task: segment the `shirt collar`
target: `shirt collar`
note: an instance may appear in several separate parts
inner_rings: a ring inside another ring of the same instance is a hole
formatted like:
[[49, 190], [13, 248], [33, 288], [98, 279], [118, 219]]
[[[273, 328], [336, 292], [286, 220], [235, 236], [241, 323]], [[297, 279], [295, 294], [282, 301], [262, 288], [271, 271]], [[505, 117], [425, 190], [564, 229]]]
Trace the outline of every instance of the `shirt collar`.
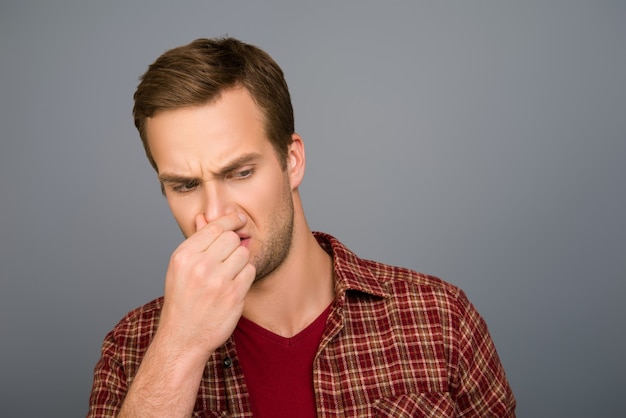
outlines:
[[314, 235], [321, 247], [332, 256], [334, 269], [335, 281], [335, 288], [337, 299], [342, 304], [348, 290], [360, 292], [380, 297], [386, 297], [390, 294], [381, 283], [369, 261], [361, 259], [338, 240], [332, 236], [328, 234], [320, 232], [313, 232]]

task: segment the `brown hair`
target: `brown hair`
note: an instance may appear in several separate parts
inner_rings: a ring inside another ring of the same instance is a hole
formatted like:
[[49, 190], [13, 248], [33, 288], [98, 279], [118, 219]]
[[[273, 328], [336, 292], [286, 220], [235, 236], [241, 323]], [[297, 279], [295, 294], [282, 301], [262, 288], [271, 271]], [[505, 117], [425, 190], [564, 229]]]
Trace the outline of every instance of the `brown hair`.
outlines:
[[165, 52], [152, 64], [141, 78], [134, 96], [133, 116], [147, 156], [154, 169], [159, 171], [149, 149], [145, 128], [146, 120], [161, 111], [201, 105], [217, 100], [223, 91], [230, 88], [245, 87], [265, 117], [265, 133], [276, 151], [282, 166], [286, 167], [287, 150], [295, 130], [293, 112], [287, 84], [282, 71], [275, 61], [265, 52], [256, 47], [232, 38], [219, 38], [217, 39], [198, 39], [187, 45], [178, 47]]

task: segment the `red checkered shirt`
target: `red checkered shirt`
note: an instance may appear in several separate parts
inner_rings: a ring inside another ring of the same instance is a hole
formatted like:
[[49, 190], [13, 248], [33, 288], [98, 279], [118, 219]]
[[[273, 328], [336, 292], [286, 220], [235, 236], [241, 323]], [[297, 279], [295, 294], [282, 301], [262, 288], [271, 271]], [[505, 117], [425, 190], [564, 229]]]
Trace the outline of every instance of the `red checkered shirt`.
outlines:
[[[461, 290], [432, 276], [359, 258], [329, 234], [315, 233], [320, 245], [333, 256], [336, 294], [313, 366], [313, 378], [318, 417], [514, 417], [515, 401], [485, 323]], [[100, 359], [96, 366], [88, 417], [109, 417], [117, 415], [129, 386], [155, 333], [163, 302], [160, 298], [128, 313], [105, 338]], [[232, 337], [208, 359], [193, 411], [193, 417], [252, 417], [249, 398]]]

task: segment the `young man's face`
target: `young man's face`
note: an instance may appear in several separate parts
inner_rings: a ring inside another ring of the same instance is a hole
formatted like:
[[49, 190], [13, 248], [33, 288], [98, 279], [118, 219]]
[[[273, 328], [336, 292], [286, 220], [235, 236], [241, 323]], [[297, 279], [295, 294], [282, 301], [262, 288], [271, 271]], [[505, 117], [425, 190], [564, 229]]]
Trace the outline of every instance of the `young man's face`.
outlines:
[[282, 168], [275, 151], [265, 134], [263, 117], [246, 89], [241, 88], [224, 91], [217, 101], [207, 105], [160, 112], [146, 122], [148, 143], [158, 169], [158, 174], [172, 212], [184, 235], [189, 238], [196, 230], [195, 217], [202, 213], [209, 223], [223, 215], [237, 211], [247, 214], [247, 222], [242, 228], [236, 231], [242, 240], [242, 244], [248, 247], [259, 279], [274, 271], [288, 255], [292, 237], [294, 213], [292, 191], [299, 183], [299, 179], [292, 177], [291, 167], [299, 161], [302, 144], [298, 137], [290, 147], [286, 171]]

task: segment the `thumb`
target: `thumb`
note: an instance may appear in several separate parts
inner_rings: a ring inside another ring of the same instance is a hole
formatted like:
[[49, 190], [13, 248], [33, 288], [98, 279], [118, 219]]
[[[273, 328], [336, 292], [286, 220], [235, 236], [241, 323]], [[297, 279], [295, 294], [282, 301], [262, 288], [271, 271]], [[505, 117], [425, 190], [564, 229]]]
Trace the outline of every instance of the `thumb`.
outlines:
[[195, 220], [196, 232], [208, 224], [208, 223], [204, 214], [202, 213], [200, 213], [195, 216]]

